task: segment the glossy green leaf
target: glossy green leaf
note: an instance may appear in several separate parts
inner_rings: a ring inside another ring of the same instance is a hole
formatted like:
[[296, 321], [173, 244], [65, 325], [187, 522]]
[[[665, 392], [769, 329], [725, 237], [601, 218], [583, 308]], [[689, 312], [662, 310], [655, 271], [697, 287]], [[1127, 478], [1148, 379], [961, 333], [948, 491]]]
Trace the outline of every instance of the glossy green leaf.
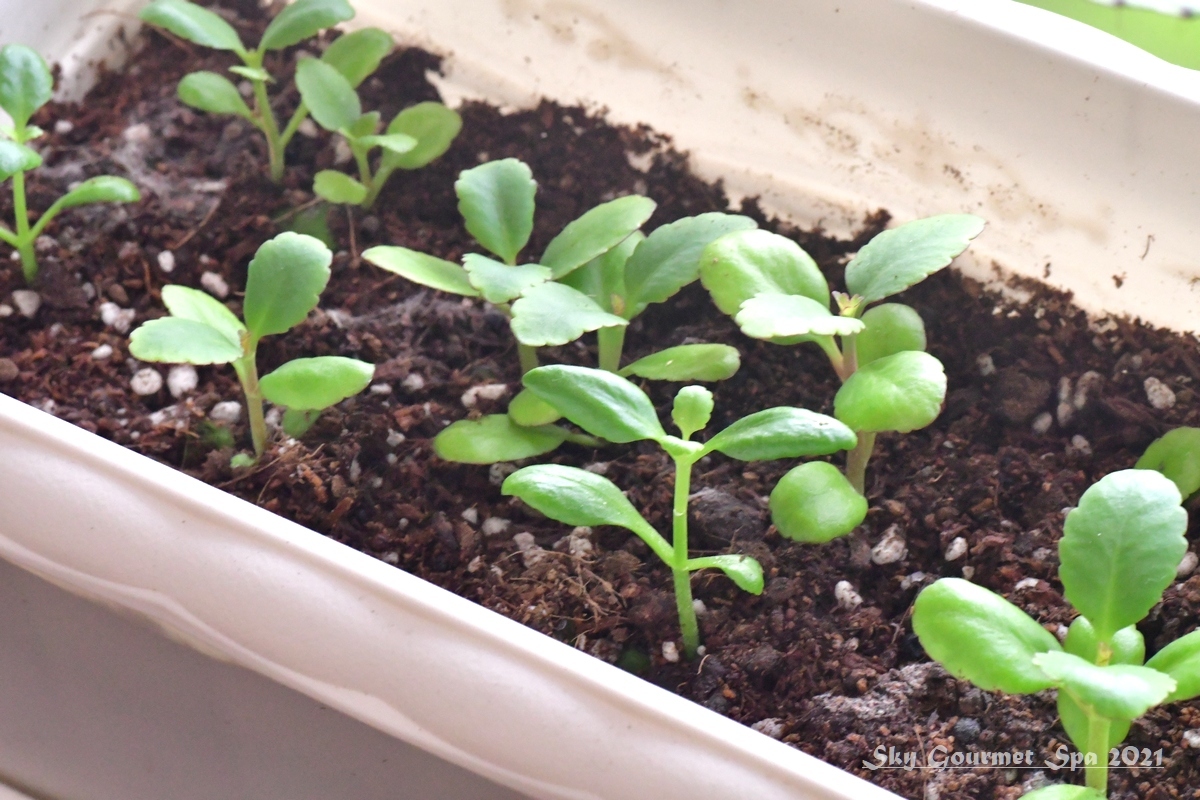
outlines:
[[365, 112], [353, 123], [342, 130], [341, 133], [349, 139], [360, 139], [374, 134], [378, 129], [379, 125], [380, 115], [378, 111]]
[[720, 381], [732, 377], [740, 367], [740, 355], [736, 349], [728, 345], [712, 344], [692, 344], [671, 347], [634, 361], [618, 372], [623, 376], [637, 376], [652, 380], [677, 381]]
[[623, 315], [630, 319], [639, 314], [650, 304], [663, 302], [699, 277], [701, 255], [709, 244], [726, 234], [754, 228], [757, 224], [748, 217], [717, 212], [710, 212], [695, 216], [683, 218], [657, 228], [634, 250], [625, 267], [625, 283], [628, 291], [626, 309]]
[[916, 351], [905, 351], [879, 359], [860, 368], [846, 380], [835, 396], [835, 416], [856, 431], [872, 432], [895, 431], [904, 433], [925, 427], [937, 418], [946, 394], [946, 376], [941, 362], [927, 353]]
[[280, 426], [288, 436], [298, 439], [308, 432], [320, 416], [322, 410], [316, 409], [304, 409], [286, 408], [280, 422]]
[[382, 60], [392, 51], [394, 44], [392, 37], [386, 32], [378, 28], [369, 27], [343, 34], [336, 39], [329, 45], [321, 56], [321, 60], [338, 70], [347, 80], [351, 86], [356, 88], [369, 76], [377, 70]]
[[223, 50], [229, 50], [241, 54], [245, 53], [245, 49], [234, 28], [216, 13], [185, 0], [156, 0], [141, 11], [138, 16], [143, 21], [166, 30], [179, 37], [203, 46]]
[[864, 246], [846, 268], [845, 280], [849, 291], [864, 298], [869, 304], [907, 289], [948, 265], [982, 232], [986, 221], [973, 215], [958, 214], [937, 216], [916, 220], [879, 234]]
[[1032, 663], [1036, 654], [1062, 650], [1056, 638], [1023, 611], [1000, 596], [984, 588], [958, 578], [943, 578], [922, 590], [914, 604], [912, 620], [913, 629], [927, 653], [957, 678], [968, 680], [984, 690], [997, 690], [1012, 694], [1030, 694], [1050, 687], [1054, 682]]
[[113, 176], [97, 176], [84, 181], [53, 203], [57, 210], [64, 209], [86, 204], [105, 202], [115, 202], [126, 203], [140, 201], [140, 193], [135, 185], [126, 179]]
[[506, 263], [514, 263], [519, 252], [524, 248], [532, 232], [536, 183], [528, 166], [516, 159], [510, 158], [489, 162], [462, 172], [454, 185], [459, 201], [458, 206], [469, 232], [485, 248]]
[[363, 259], [381, 268], [399, 275], [413, 282], [438, 290], [469, 297], [477, 297], [480, 293], [470, 284], [467, 271], [460, 265], [406, 248], [395, 246], [375, 246], [363, 252]]
[[701, 386], [688, 386], [683, 388], [677, 393], [673, 404], [672, 419], [684, 439], [688, 439], [696, 432], [706, 427], [710, 419], [714, 406], [713, 393]]
[[[1142, 665], [1145, 659], [1145, 647], [1144, 638], [1135, 626], [1130, 626], [1116, 632], [1109, 643], [1109, 663]], [[1079, 616], [1071, 624], [1063, 644], [1065, 650], [1090, 662], [1097, 663], [1100, 649], [1100, 641], [1095, 632], [1094, 628], [1086, 617]]]
[[1106, 800], [1106, 794], [1096, 789], [1081, 786], [1058, 784], [1059, 785], [1046, 786], [1022, 795], [1020, 800]]
[[464, 266], [470, 283], [487, 301], [496, 304], [507, 303], [520, 296], [525, 291], [550, 279], [550, 270], [545, 267], [534, 264], [510, 266], [478, 254], [468, 254], [463, 257]]
[[508, 415], [513, 422], [520, 426], [531, 427], [550, 424], [563, 417], [555, 408], [544, 401], [528, 389], [523, 389], [509, 402]]
[[1163, 702], [1172, 702], [1188, 700], [1200, 695], [1200, 631], [1193, 631], [1166, 646], [1147, 662], [1146, 666], [1168, 675], [1177, 682], [1176, 690]]
[[603, 310], [596, 302], [571, 287], [554, 282], [545, 282], [528, 289], [512, 306], [511, 328], [515, 337], [523, 344], [536, 347], [562, 345], [574, 341], [587, 332], [603, 328], [628, 325], [626, 320]]
[[256, 337], [282, 333], [301, 323], [317, 304], [330, 276], [331, 252], [323, 243], [313, 237], [288, 232], [280, 234], [264, 243], [249, 264], [244, 301], [244, 319], [249, 330]]
[[849, 533], [865, 519], [868, 508], [867, 500], [856, 491], [840, 470], [827, 462], [810, 462], [798, 466], [786, 473], [772, 491], [769, 501], [772, 522], [781, 535], [792, 540], [814, 544], [827, 542]]
[[646, 238], [640, 231], [636, 231], [627, 238], [604, 254], [563, 277], [561, 282], [576, 289], [596, 301], [601, 308], [629, 319], [632, 316], [626, 313], [625, 297], [626, 293], [624, 278], [625, 265], [640, 242]]
[[762, 566], [757, 560], [745, 555], [728, 554], [691, 559], [687, 560], [687, 570], [692, 571], [708, 568], [719, 569], [741, 589], [755, 595], [760, 595], [765, 587]]
[[866, 311], [861, 318], [865, 328], [856, 338], [857, 363], [861, 366], [884, 357], [905, 351], [926, 351], [926, 337], [924, 324], [916, 310], [904, 304], [890, 303], [876, 306]]
[[279, 227], [283, 230], [309, 235], [317, 239], [332, 249], [338, 246], [329, 225], [329, 217], [331, 209], [327, 204], [317, 204], [307, 208], [302, 208], [287, 219], [280, 222]]
[[1188, 545], [1184, 537], [1187, 526], [1187, 513], [1182, 509], [1180, 493], [1173, 483], [1157, 472], [1146, 470], [1124, 470], [1107, 475], [1084, 492], [1077, 507], [1067, 514], [1060, 546], [1060, 576], [1066, 598], [1090, 621], [1098, 638], [1107, 642], [1116, 632], [1143, 619], [1171, 583]]
[[1174, 482], [1185, 499], [1200, 491], [1200, 428], [1190, 427], [1181, 427], [1172, 430], [1150, 444], [1145, 452], [1135, 465], [1136, 469], [1148, 469], [1158, 471]]
[[37, 152], [25, 145], [7, 140], [0, 140], [0, 181], [9, 179], [15, 174], [37, 168], [43, 163], [43, 159]]
[[290, 409], [319, 410], [327, 408], [364, 390], [374, 375], [374, 366], [359, 360], [336, 356], [323, 356], [311, 358], [299, 358], [288, 362], [261, 378], [260, 385], [264, 397], [273, 403]]
[[363, 136], [358, 139], [358, 144], [370, 148], [378, 147], [390, 154], [406, 154], [417, 146], [418, 142], [415, 138], [404, 134], [383, 134], [381, 135], [371, 135]]
[[625, 379], [605, 371], [573, 366], [557, 365], [537, 368], [524, 375], [524, 385], [546, 402], [557, 409], [568, 419], [588, 432], [615, 443], [626, 443], [645, 439], [662, 440], [666, 435], [650, 400], [642, 390]]
[[591, 209], [565, 227], [547, 246], [540, 263], [552, 270], [553, 279], [559, 279], [610, 250], [643, 225], [651, 216], [656, 206], [653, 200], [637, 195], [630, 195], [604, 203]]
[[556, 449], [567, 437], [567, 431], [556, 426], [524, 427], [517, 425], [504, 414], [486, 415], [478, 420], [460, 420], [447, 427], [434, 438], [433, 445], [435, 453], [444, 460], [472, 464], [488, 464], [507, 461], [516, 461], [541, 455]]
[[734, 319], [744, 333], [753, 338], [766, 339], [809, 335], [826, 336], [855, 334], [863, 330], [865, 324], [858, 319], [833, 315], [828, 309], [828, 297], [822, 303], [802, 295], [792, 295], [768, 292], [759, 294], [743, 303]]
[[258, 67], [251, 67], [244, 65], [236, 65], [229, 67], [229, 71], [235, 74], [252, 81], [258, 81], [264, 83], [270, 83], [274, 81], [273, 77], [265, 69]]
[[779, 235], [755, 229], [730, 233], [715, 240], [703, 250], [700, 263], [701, 281], [721, 311], [731, 316], [736, 315], [745, 302], [758, 295], [768, 293], [805, 296], [819, 303], [827, 304], [829, 300], [828, 284], [813, 259], [794, 242]]
[[362, 115], [361, 101], [350, 83], [335, 67], [318, 59], [307, 58], [300, 60], [296, 68], [295, 81], [302, 99], [315, 121], [327, 130], [336, 132], [353, 125]]
[[385, 153], [382, 164], [386, 168], [396, 168], [408, 170], [418, 169], [430, 163], [445, 153], [461, 130], [462, 122], [459, 114], [438, 102], [426, 101], [404, 109], [392, 120], [387, 129], [388, 134], [404, 134], [416, 140], [416, 146], [404, 153]]
[[1097, 666], [1077, 656], [1064, 652], [1044, 652], [1033, 655], [1032, 662], [1062, 691], [1067, 691], [1084, 710], [1111, 720], [1134, 720], [1163, 701], [1175, 688], [1175, 680], [1149, 667], [1126, 665]]
[[174, 284], [164, 286], [161, 291], [162, 300], [170, 313], [175, 317], [203, 323], [221, 332], [229, 341], [240, 349], [242, 345], [242, 333], [247, 329], [233, 312], [217, 299], [205, 292], [192, 288]]
[[242, 350], [223, 333], [201, 322], [174, 317], [166, 317], [144, 323], [131, 334], [129, 342], [130, 353], [137, 359], [150, 362], [183, 363], [198, 365], [230, 363], [242, 356]]
[[35, 50], [20, 44], [8, 44], [0, 49], [0, 107], [9, 114], [17, 131], [22, 131], [33, 114], [51, 99], [53, 88], [53, 79], [45, 60]]
[[713, 437], [705, 446], [705, 452], [718, 451], [742, 461], [756, 461], [822, 455], [853, 448], [857, 442], [857, 436], [845, 425], [831, 417], [804, 409], [791, 407], [775, 407], [751, 414], [735, 422]]
[[259, 45], [259, 50], [278, 50], [294, 45], [315, 35], [322, 30], [353, 18], [354, 10], [346, 0], [297, 0], [282, 9], [270, 23], [264, 33]]
[[322, 170], [315, 175], [313, 189], [314, 194], [331, 203], [354, 205], [361, 203], [367, 195], [367, 189], [362, 183], [348, 175], [334, 170]]
[[206, 112], [237, 115], [250, 120], [253, 114], [232, 82], [220, 75], [209, 71], [199, 71], [186, 75], [178, 84], [177, 93], [180, 100], [187, 105]]

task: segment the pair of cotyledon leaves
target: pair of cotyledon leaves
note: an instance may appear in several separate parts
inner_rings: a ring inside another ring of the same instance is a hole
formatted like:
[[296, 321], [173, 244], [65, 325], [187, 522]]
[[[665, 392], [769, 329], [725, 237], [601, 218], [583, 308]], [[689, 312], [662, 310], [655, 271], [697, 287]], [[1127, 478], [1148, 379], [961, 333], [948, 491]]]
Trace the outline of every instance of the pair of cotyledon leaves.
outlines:
[[[172, 315], [145, 323], [131, 334], [130, 353], [143, 361], [201, 365], [233, 363], [244, 381], [242, 358], [253, 358], [259, 340], [264, 336], [283, 333], [300, 324], [315, 307], [330, 277], [331, 252], [313, 237], [285, 232], [262, 244], [249, 265], [243, 309], [244, 323], [223, 304], [202, 291], [176, 285], [164, 286], [161, 297]], [[330, 356], [294, 359], [260, 379], [261, 394], [273, 403], [299, 411], [324, 409], [363, 390], [373, 375], [373, 366], [354, 359]]]
[[[1110, 720], [1110, 747], [1124, 739], [1130, 722], [1161, 703], [1188, 699], [1200, 695], [1200, 630], [1174, 641], [1143, 665], [1144, 643], [1135, 625], [1149, 613], [1173, 579], [1188, 545], [1184, 537], [1188, 519], [1177, 487], [1165, 477], [1151, 470], [1126, 470], [1110, 474], [1088, 489], [1066, 519], [1060, 547], [1060, 576], [1067, 599], [1081, 614], [1070, 627], [1064, 646], [1033, 619], [999, 595], [961, 579], [941, 579], [921, 592], [914, 606], [913, 627], [926, 651], [952, 674], [986, 689], [1022, 695], [1057, 687], [1060, 716], [1069, 735], [1078, 745], [1085, 745], [1089, 715]], [[1095, 663], [1101, 645], [1112, 652], [1108, 665]]]

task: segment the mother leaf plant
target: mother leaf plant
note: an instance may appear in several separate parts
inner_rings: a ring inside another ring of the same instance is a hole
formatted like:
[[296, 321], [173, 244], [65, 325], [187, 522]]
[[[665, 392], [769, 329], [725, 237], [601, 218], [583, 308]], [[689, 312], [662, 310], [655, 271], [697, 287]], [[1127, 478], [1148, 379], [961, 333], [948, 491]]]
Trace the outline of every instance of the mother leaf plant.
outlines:
[[922, 591], [914, 605], [913, 628], [927, 652], [953, 675], [985, 689], [1020, 695], [1056, 689], [1059, 715], [1069, 737], [1084, 755], [1086, 787], [1047, 787], [1025, 796], [1045, 800], [1072, 798], [1101, 800], [1106, 794], [1110, 751], [1126, 737], [1132, 721], [1160, 704], [1186, 700], [1200, 695], [1200, 631], [1195, 631], [1169, 644], [1146, 662], [1143, 637], [1136, 626], [1161, 599], [1187, 549], [1187, 518], [1178, 489], [1170, 480], [1151, 470], [1126, 470], [1110, 474], [1088, 489], [1066, 519], [1059, 547], [1061, 580], [1066, 598], [1080, 614], [1071, 625], [1063, 644], [1024, 612], [995, 593], [961, 579], [943, 578]]
[[53, 78], [45, 62], [37, 52], [25, 46], [12, 44], [0, 48], [0, 106], [12, 122], [0, 128], [0, 180], [12, 179], [15, 229], [0, 225], [0, 239], [16, 249], [20, 256], [24, 276], [27, 282], [34, 281], [38, 270], [34, 244], [49, 222], [65, 209], [97, 202], [136, 202], [141, 198], [137, 188], [128, 180], [111, 176], [97, 176], [81, 182], [57, 200], [31, 225], [27, 206], [25, 173], [40, 166], [44, 159], [28, 143], [44, 133], [41, 129], [29, 123], [31, 117], [52, 98]]
[[618, 444], [651, 439], [672, 457], [675, 467], [672, 538], [670, 542], [643, 518], [615, 484], [603, 477], [581, 469], [557, 465], [534, 465], [519, 470], [504, 480], [502, 493], [516, 496], [549, 517], [570, 525], [613, 525], [626, 528], [639, 536], [672, 572], [683, 643], [688, 657], [694, 657], [700, 641], [690, 582], [691, 572], [708, 568], [720, 569], [744, 590], [758, 595], [763, 589], [762, 567], [755, 559], [742, 555], [689, 556], [687, 507], [693, 464], [714, 451], [745, 462], [824, 455], [854, 446], [854, 432], [832, 418], [806, 410], [787, 407], [772, 408], [743, 417], [704, 443], [691, 441], [691, 436], [708, 424], [714, 407], [712, 393], [700, 386], [685, 386], [676, 396], [671, 416], [681, 436], [667, 435], [648, 396], [628, 380], [609, 372], [573, 366], [551, 366], [534, 369], [523, 377], [526, 387], [572, 422], [592, 434]]
[[235, 465], [247, 465], [259, 459], [265, 450], [267, 432], [263, 410], [263, 398], [287, 409], [282, 424], [289, 434], [301, 435], [315, 420], [320, 411], [362, 391], [371, 380], [375, 367], [358, 360], [334, 356], [293, 359], [260, 379], [257, 367], [257, 347], [264, 336], [283, 333], [300, 324], [315, 307], [330, 277], [331, 251], [319, 241], [306, 235], [285, 232], [262, 244], [249, 265], [243, 309], [244, 323], [223, 304], [203, 291], [177, 285], [164, 286], [162, 296], [170, 316], [147, 322], [130, 334], [130, 353], [142, 361], [203, 365], [232, 363], [245, 394], [255, 457], [235, 456]]

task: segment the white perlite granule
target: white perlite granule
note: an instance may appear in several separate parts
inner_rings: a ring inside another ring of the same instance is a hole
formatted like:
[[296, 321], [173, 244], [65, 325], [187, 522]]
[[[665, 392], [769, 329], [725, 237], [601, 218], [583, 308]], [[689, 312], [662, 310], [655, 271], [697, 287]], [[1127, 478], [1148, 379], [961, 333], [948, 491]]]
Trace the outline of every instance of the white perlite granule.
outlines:
[[220, 299], [225, 299], [228, 295], [230, 291], [227, 283], [221, 275], [211, 271], [206, 271], [201, 275], [200, 282], [201, 286], [211, 294]]
[[209, 419], [217, 422], [232, 423], [236, 422], [240, 419], [242, 412], [242, 404], [236, 401], [225, 401], [215, 404], [209, 413]]
[[1154, 376], [1145, 379], [1143, 384], [1147, 399], [1151, 406], [1158, 410], [1165, 410], [1173, 407], [1176, 402], [1176, 395], [1167, 385]]
[[167, 384], [168, 390], [172, 397], [179, 398], [185, 394], [194, 390], [198, 384], [198, 375], [194, 367], [186, 364], [171, 366], [167, 378]]
[[169, 250], [162, 250], [157, 256], [157, 262], [161, 271], [168, 274], [174, 271], [176, 264], [175, 254]]
[[834, 593], [839, 606], [845, 610], [852, 610], [858, 607], [863, 602], [862, 598], [856, 591], [851, 583], [843, 580], [838, 582], [835, 586]]
[[132, 377], [130, 381], [130, 386], [134, 393], [143, 396], [148, 396], [157, 393], [163, 387], [163, 379], [161, 375], [156, 369], [146, 367], [138, 370]]

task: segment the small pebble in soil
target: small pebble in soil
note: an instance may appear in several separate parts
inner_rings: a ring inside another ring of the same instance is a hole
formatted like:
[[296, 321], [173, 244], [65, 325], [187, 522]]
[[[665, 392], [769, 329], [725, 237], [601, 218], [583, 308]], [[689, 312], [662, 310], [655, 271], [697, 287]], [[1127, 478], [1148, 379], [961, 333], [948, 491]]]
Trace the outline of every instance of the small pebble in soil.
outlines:
[[572, 557], [583, 558], [591, 555], [593, 550], [593, 546], [591, 541], [585, 537], [572, 534], [567, 537], [567, 551]]
[[1183, 742], [1189, 747], [1195, 749], [1200, 749], [1200, 731], [1194, 730], [1188, 730], [1183, 735]]
[[41, 297], [37, 292], [26, 289], [19, 289], [12, 292], [12, 300], [18, 311], [24, 316], [28, 318], [33, 318], [36, 314], [41, 304]]
[[88, 301], [94, 300], [97, 294], [95, 286], [90, 282], [85, 282], [81, 284], [81, 289], [84, 296]]
[[297, 131], [299, 134], [308, 138], [315, 138], [320, 133], [315, 123], [310, 119], [306, 119], [298, 125]]
[[1067, 636], [1069, 632], [1068, 626], [1059, 623], [1054, 632], [1054, 634], [1060, 642], [1065, 642]]
[[9, 317], [14, 313], [14, 309], [9, 305], [5, 303], [0, 303], [0, 318]]
[[461, 512], [461, 518], [472, 525], [477, 525], [479, 521], [478, 510], [474, 507], [470, 507]]
[[705, 604], [702, 600], [697, 598], [693, 600], [693, 608], [697, 616], [702, 616], [708, 613], [708, 610]]
[[490, 485], [500, 486], [508, 476], [515, 472], [519, 467], [515, 464], [511, 462], [499, 462], [490, 466], [488, 472], [488, 477]]
[[174, 253], [169, 250], [163, 250], [157, 255], [156, 260], [161, 271], [168, 274], [173, 272], [176, 266], [176, 259]]
[[976, 360], [976, 364], [980, 375], [987, 378], [997, 372], [993, 358], [990, 354], [985, 353], [978, 356]]
[[106, 301], [100, 304], [99, 309], [101, 321], [108, 327], [119, 333], [127, 333], [132, 325], [136, 315], [135, 309], [123, 309], [115, 303]]
[[382, 554], [381, 560], [391, 565], [395, 566], [400, 563], [399, 553], [395, 551], [390, 551]]
[[968, 543], [964, 537], [957, 537], [950, 542], [945, 551], [944, 556], [946, 561], [955, 561], [966, 555], [968, 548]]
[[1035, 417], [1032, 423], [1031, 427], [1034, 433], [1038, 435], [1044, 435], [1050, 431], [1054, 421], [1054, 417], [1048, 412], [1042, 412]]
[[228, 295], [230, 290], [228, 284], [222, 276], [212, 271], [205, 271], [200, 278], [200, 283], [202, 287], [214, 296], [220, 299], [225, 299]]
[[240, 402], [236, 401], [223, 401], [214, 405], [209, 414], [209, 419], [216, 422], [231, 423], [235, 423], [240, 419], [242, 412], [242, 406]]
[[406, 437], [404, 434], [394, 430], [389, 430], [386, 440], [388, 447], [393, 448], [406, 441]]
[[878, 565], [885, 565], [895, 563], [905, 558], [907, 554], [906, 541], [898, 525], [892, 525], [885, 532], [881, 541], [871, 549], [871, 561]]
[[1148, 401], [1152, 407], [1158, 410], [1164, 410], [1172, 408], [1176, 402], [1176, 395], [1170, 388], [1156, 377], [1147, 377], [1143, 385]]
[[177, 430], [182, 430], [186, 425], [188, 414], [186, 410], [179, 404], [172, 404], [149, 414], [149, 419], [152, 425], [156, 426], [164, 426], [169, 425]]
[[47, 398], [47, 399], [32, 402], [33, 407], [37, 408], [48, 414], [54, 414], [57, 409], [57, 404], [53, 399]]
[[1075, 411], [1074, 407], [1071, 403], [1061, 402], [1056, 407], [1055, 417], [1060, 427], [1065, 427], [1070, 423]]
[[1089, 440], [1083, 436], [1077, 434], [1072, 437], [1070, 444], [1067, 449], [1069, 453], [1073, 453], [1084, 457], [1092, 455], [1092, 449]]
[[163, 385], [163, 379], [160, 373], [152, 368], [146, 367], [136, 371], [130, 381], [130, 386], [133, 392], [140, 396], [150, 396], [160, 391]]
[[1098, 396], [1105, 380], [1099, 372], [1088, 370], [1078, 379], [1072, 401], [1076, 411], [1082, 411], [1086, 406], [1091, 398]]
[[545, 556], [545, 550], [536, 544], [535, 538], [531, 533], [525, 532], [521, 532], [514, 535], [512, 538], [522, 556], [523, 563], [526, 568], [532, 567], [543, 560]]
[[122, 136], [128, 142], [136, 144], [146, 143], [151, 140], [152, 132], [148, 124], [144, 123], [137, 123], [126, 128], [123, 132]]
[[914, 586], [918, 585], [925, 581], [926, 575], [924, 572], [918, 571], [904, 577], [901, 581], [901, 589], [906, 591], [910, 589]]
[[664, 660], [670, 663], [678, 663], [680, 659], [678, 648], [674, 641], [663, 641], [661, 649]]
[[114, 351], [111, 345], [107, 344], [101, 344], [91, 351], [90, 355], [93, 360], [102, 361], [112, 357]]
[[351, 462], [348, 473], [349, 480], [353, 484], [357, 484], [362, 476], [362, 468], [357, 458], [354, 458]]
[[39, 235], [35, 241], [35, 249], [38, 255], [46, 255], [55, 251], [59, 246], [57, 241], [52, 237], [45, 235]]
[[967, 580], [971, 580], [975, 573], [975, 567], [968, 565], [962, 568], [962, 577]]
[[1182, 559], [1176, 570], [1176, 577], [1183, 578], [1194, 572], [1200, 559], [1194, 551], [1188, 551]]
[[15, 362], [7, 358], [0, 358], [0, 383], [6, 383], [16, 379], [19, 375], [19, 369]]
[[74, 130], [74, 124], [69, 120], [61, 119], [56, 121], [53, 127], [54, 132], [59, 135], [64, 135], [69, 133]]
[[334, 156], [333, 158], [335, 165], [344, 165], [350, 162], [353, 158], [353, 153], [349, 146], [343, 138], [338, 137], [334, 144]]
[[1037, 578], [1029, 577], [1021, 580], [1016, 583], [1013, 588], [1014, 592], [1029, 588], [1036, 588], [1040, 582]]
[[409, 392], [418, 392], [425, 388], [426, 384], [425, 378], [420, 374], [414, 372], [405, 377], [401, 384], [404, 389]]
[[478, 572], [483, 566], [482, 556], [476, 556], [467, 564], [467, 572], [472, 574]]
[[955, 737], [956, 743], [965, 744], [970, 744], [976, 741], [982, 732], [982, 728], [979, 722], [973, 718], [967, 717], [958, 720], [952, 728], [952, 733]]
[[838, 582], [835, 586], [834, 594], [839, 606], [845, 610], [853, 610], [863, 603], [862, 597], [856, 591], [851, 583], [843, 580]]
[[198, 375], [196, 370], [193, 366], [186, 364], [172, 366], [168, 372], [167, 383], [168, 390], [172, 397], [179, 398], [185, 394], [194, 390], [198, 384]]
[[509, 519], [497, 517], [489, 517], [482, 522], [481, 531], [484, 536], [496, 536], [504, 534], [512, 524]]
[[583, 467], [584, 470], [598, 475], [605, 475], [608, 471], [610, 466], [610, 462], [592, 462]]
[[784, 720], [777, 718], [767, 718], [754, 723], [750, 727], [755, 731], [775, 739], [781, 739], [785, 730]]
[[474, 386], [466, 390], [461, 397], [461, 404], [468, 409], [474, 408], [480, 399], [493, 401], [503, 397], [508, 389], [507, 384], [499, 383], [493, 383]]
[[392, 386], [387, 383], [377, 383], [371, 385], [369, 390], [371, 394], [378, 395], [390, 395], [392, 392]]

